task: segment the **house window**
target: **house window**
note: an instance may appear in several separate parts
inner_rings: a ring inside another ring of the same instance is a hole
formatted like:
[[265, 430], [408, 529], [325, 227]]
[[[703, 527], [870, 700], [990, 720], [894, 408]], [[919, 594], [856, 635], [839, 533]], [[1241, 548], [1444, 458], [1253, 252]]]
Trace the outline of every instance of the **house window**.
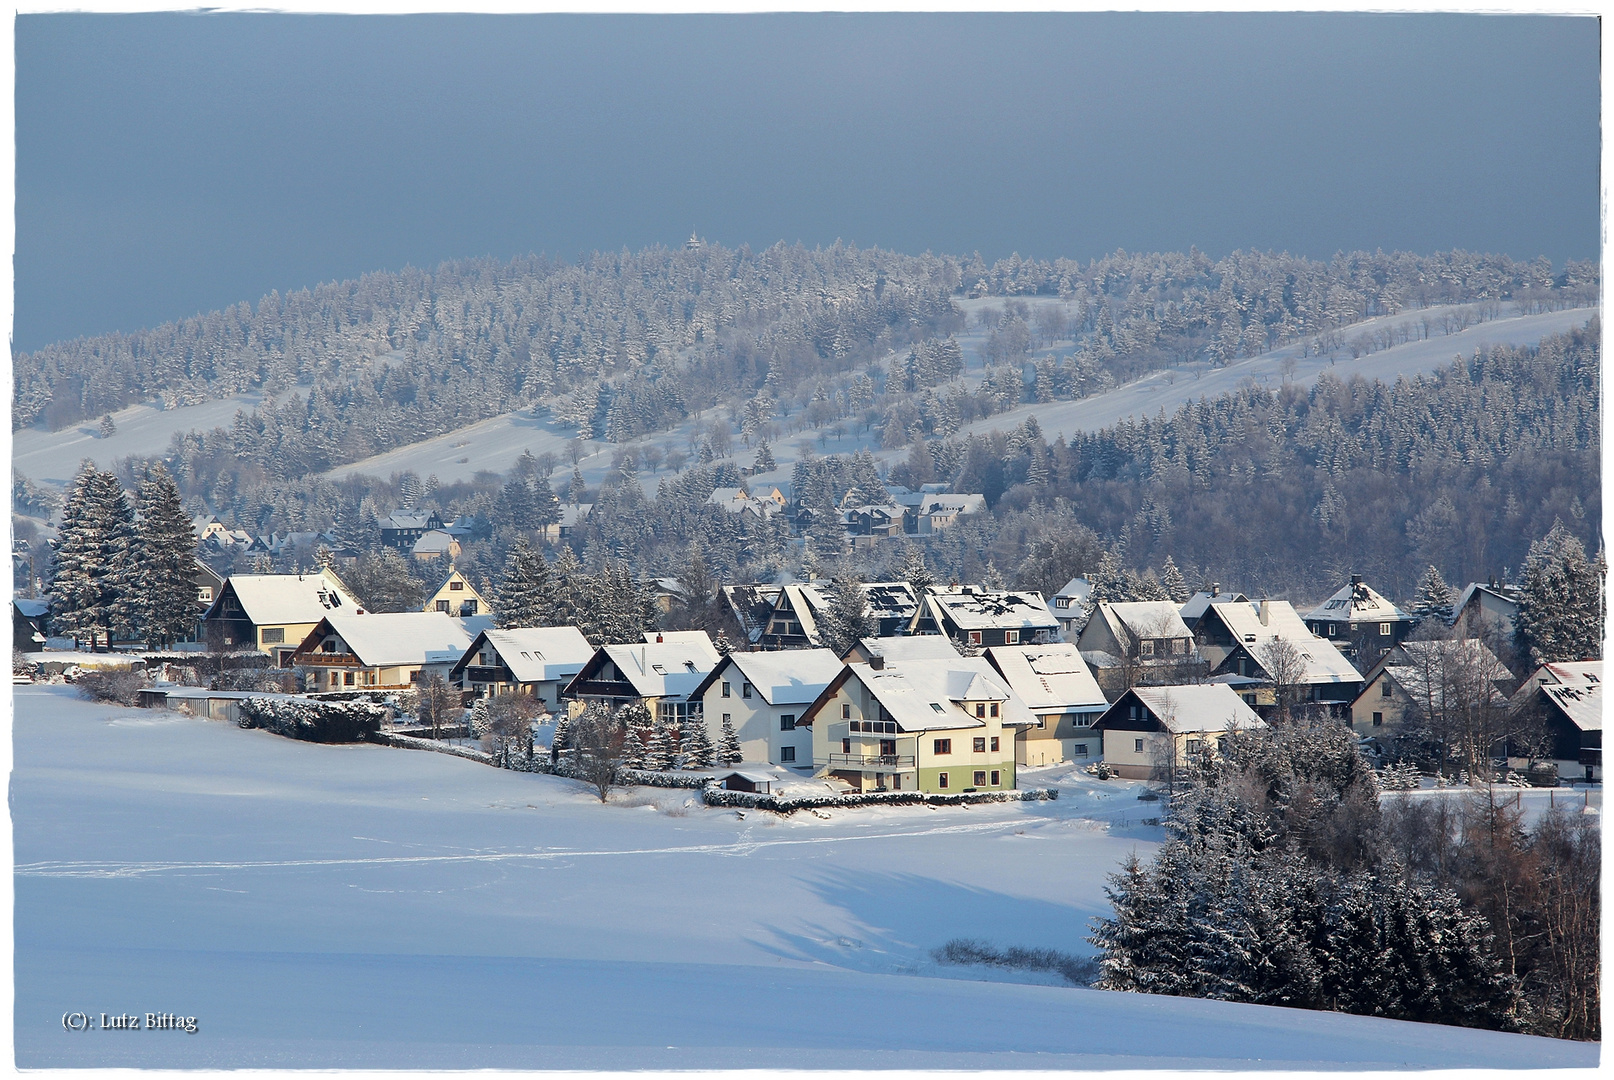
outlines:
[[943, 755], [947, 755], [951, 753], [951, 739], [935, 739], [933, 742], [933, 754], [938, 756]]
[[1174, 639], [1171, 644], [1171, 652], [1174, 654], [1185, 654], [1188, 650], [1188, 644], [1186, 639]]
[[999, 737], [991, 737], [990, 742], [990, 750], [993, 752], [998, 752], [1000, 748], [1000, 742]]
[[989, 713], [991, 717], [999, 717], [999, 705], [995, 703], [990, 704]]
[[946, 789], [949, 785], [949, 778], [947, 772], [942, 772], [938, 774], [938, 787]]
[[721, 684], [721, 697], [725, 698], [729, 698], [732, 696], [731, 691], [731, 683], [727, 681], [723, 681]]
[[972, 750], [976, 753], [982, 753], [986, 752], [986, 738], [973, 738]]
[[1204, 742], [1200, 739], [1186, 739], [1185, 748], [1187, 752], [1192, 753], [1201, 751], [1204, 747]]
[[355, 684], [355, 672], [346, 672], [344, 678], [344, 685], [351, 686]]
[[450, 591], [463, 591], [464, 587], [464, 583], [458, 580], [449, 582], [449, 587]]
[[211, 587], [202, 587], [198, 589], [198, 600], [202, 602], [211, 602], [213, 598], [213, 591]]
[[1386, 637], [1391, 636], [1392, 630], [1392, 623], [1381, 623], [1380, 625], [1379, 632], [1380, 636]]
[[842, 738], [842, 750], [843, 754], [851, 754], [851, 742], [850, 738]]
[[1386, 679], [1382, 679], [1380, 684], [1381, 686], [1381, 698], [1388, 699], [1393, 697], [1393, 686], [1390, 680]]
[[1084, 743], [1074, 743], [1072, 747], [1072, 757], [1084, 757], [1088, 756], [1088, 746]]
[[1065, 597], [1055, 597], [1055, 608], [1069, 608], [1069, 598]]
[[780, 761], [786, 763], [793, 763], [796, 759], [796, 747], [792, 746], [786, 746], [781, 748], [780, 753]]
[[1014, 645], [1019, 643], [1019, 631], [1015, 630], [1007, 630], [1005, 633], [1005, 645]]
[[795, 714], [783, 714], [780, 718], [780, 731], [791, 731], [795, 730], [796, 722]]
[[986, 707], [985, 703], [977, 703], [975, 707], [976, 717], [979, 718], [985, 718], [986, 714]]
[[1252, 706], [1257, 703], [1257, 695], [1253, 693], [1247, 693], [1243, 695], [1245, 703]]
[[748, 682], [742, 682], [742, 697], [749, 700], [752, 696], [752, 685]]
[[1144, 740], [1141, 738], [1134, 738], [1134, 752], [1138, 753], [1142, 753], [1144, 748]]
[[968, 634], [968, 644], [975, 645], [980, 645], [982, 642], [982, 636], [980, 631], [970, 631]]
[[1382, 726], [1383, 720], [1383, 716], [1382, 712], [1374, 712], [1372, 715], [1372, 724], [1374, 727], [1378, 727]]
[[1001, 785], [1001, 775], [999, 770], [993, 770], [990, 775], [990, 782], [991, 786], [996, 787]]
[[1145, 640], [1141, 642], [1140, 651], [1142, 656], [1147, 657], [1153, 657], [1155, 650], [1155, 644], [1153, 640]]
[[[722, 721], [725, 723], [732, 723], [732, 715], [728, 713], [722, 713]], [[557, 702], [558, 704], [558, 697]]]
[[986, 786], [987, 782], [987, 771], [975, 771], [973, 775], [973, 784], [978, 787]]
[[450, 602], [446, 599], [441, 599], [436, 601], [436, 609], [438, 612], [447, 613], [450, 609]]
[[852, 705], [849, 703], [843, 703], [841, 707], [841, 714], [843, 719], [850, 719], [852, 715]]
[[275, 627], [273, 628], [263, 628], [262, 633], [261, 640], [263, 644], [283, 644], [285, 641], [285, 631], [283, 627]]

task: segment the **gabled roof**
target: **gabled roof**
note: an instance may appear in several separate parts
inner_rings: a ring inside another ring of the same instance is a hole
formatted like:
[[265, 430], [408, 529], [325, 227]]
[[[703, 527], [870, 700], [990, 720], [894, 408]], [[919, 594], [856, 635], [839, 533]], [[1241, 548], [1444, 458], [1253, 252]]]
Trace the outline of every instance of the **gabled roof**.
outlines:
[[[1225, 624], [1234, 638], [1257, 663], [1262, 663], [1261, 646], [1275, 637], [1288, 642], [1299, 652], [1305, 667], [1305, 673], [1299, 682], [1305, 685], [1362, 682], [1362, 676], [1329, 641], [1314, 635], [1288, 601], [1263, 600], [1258, 602], [1211, 605], [1209, 610]], [[1263, 608], [1267, 614], [1263, 623]]]
[[1086, 576], [1078, 576], [1073, 578], [1053, 595], [1083, 602], [1091, 595], [1092, 587], [1091, 581]]
[[986, 502], [984, 494], [974, 493], [969, 494], [946, 493], [928, 495], [920, 502], [918, 514], [967, 514], [980, 513], [986, 511]]
[[728, 654], [692, 692], [692, 696], [701, 695], [729, 669], [737, 669], [744, 680], [750, 683], [769, 706], [810, 704], [841, 671], [844, 666], [831, 650], [821, 648], [778, 651], [736, 652]]
[[1098, 613], [1109, 623], [1111, 631], [1118, 642], [1126, 643], [1131, 639], [1187, 638], [1192, 636], [1181, 616], [1178, 606], [1166, 599], [1165, 601], [1139, 601], [1098, 604]]
[[484, 644], [492, 647], [516, 681], [524, 683], [571, 679], [594, 656], [595, 649], [575, 626], [487, 629], [476, 636], [453, 669], [455, 673], [474, 663]]
[[1347, 584], [1322, 603], [1304, 615], [1305, 619], [1330, 621], [1411, 621], [1414, 617], [1399, 608], [1386, 598], [1362, 582], [1356, 581]]
[[663, 632], [664, 641], [602, 646], [596, 653], [596, 659], [602, 654], [607, 657], [642, 698], [688, 697], [722, 659], [704, 631]]
[[1034, 711], [1063, 710], [1080, 707], [1104, 707], [1108, 704], [1096, 681], [1074, 645], [1066, 643], [1053, 643], [1044, 645], [1002, 646], [988, 648], [985, 656], [1021, 699]]
[[441, 523], [441, 518], [435, 511], [425, 512], [398, 511], [390, 515], [386, 521], [382, 523], [383, 528], [392, 529], [426, 529], [434, 527], [429, 523], [435, 519]]
[[593, 503], [583, 503], [575, 505], [563, 504], [559, 511], [558, 526], [566, 528], [574, 527], [588, 518], [592, 510]]
[[470, 643], [470, 636], [459, 622], [440, 612], [403, 612], [376, 614], [330, 614], [325, 616], [299, 647], [299, 652], [316, 649], [328, 633], [335, 632], [352, 654], [366, 667], [387, 667], [424, 664], [428, 653], [452, 651], [462, 654]]
[[1379, 668], [1380, 672], [1392, 678], [1417, 702], [1425, 702], [1438, 706], [1442, 703], [1449, 676], [1455, 664], [1472, 665], [1463, 675], [1473, 674], [1483, 677], [1488, 683], [1490, 704], [1501, 705], [1508, 699], [1497, 684], [1511, 682], [1513, 676], [1484, 643], [1475, 638], [1441, 641], [1404, 641], [1388, 654]]
[[426, 532], [415, 541], [412, 549], [415, 554], [436, 553], [448, 553], [458, 546], [458, 540], [446, 530], [434, 529]]
[[951, 659], [960, 655], [950, 639], [940, 633], [914, 636], [892, 637], [869, 637], [861, 639], [859, 643], [863, 652], [870, 656], [879, 656], [886, 662], [897, 662], [926, 659]]
[[1034, 632], [1043, 631], [1058, 632], [1058, 620], [1048, 611], [1044, 598], [1037, 592], [1021, 592], [980, 589], [972, 586], [931, 587], [924, 600], [939, 625], [948, 620], [962, 630], [1011, 629]]
[[1541, 689], [1551, 703], [1561, 710], [1566, 717], [1582, 731], [1602, 731], [1601, 684], [1596, 682], [1590, 684], [1576, 683], [1543, 685]]
[[[911, 660], [889, 663], [879, 670], [863, 664], [847, 665], [837, 683], [847, 678], [857, 678], [904, 733], [985, 727], [987, 722], [964, 710], [963, 702], [998, 702], [1002, 711], [1000, 719], [1005, 726], [1032, 726], [1036, 721], [1028, 706], [1013, 693], [983, 657], [955, 657], [950, 660]], [[825, 700], [836, 683], [832, 683], [813, 705]]]
[[1268, 725], [1228, 686], [1221, 683], [1131, 687], [1093, 726], [1101, 730], [1125, 720], [1129, 696], [1135, 696], [1166, 729], [1176, 734], [1225, 731], [1231, 726], [1237, 730], [1262, 728]]
[[50, 601], [44, 599], [22, 598], [14, 597], [13, 604], [18, 613], [25, 618], [37, 618], [46, 614], [49, 609]]
[[1179, 610], [1179, 615], [1186, 625], [1192, 627], [1202, 618], [1210, 605], [1228, 603], [1248, 603], [1248, 598], [1241, 593], [1234, 592], [1213, 594], [1204, 590], [1194, 594]]
[[328, 614], [357, 612], [362, 609], [361, 603], [328, 567], [316, 573], [304, 574], [235, 574], [230, 576], [206, 613], [206, 618], [218, 618], [226, 595], [234, 595], [247, 619], [256, 625], [315, 623]]

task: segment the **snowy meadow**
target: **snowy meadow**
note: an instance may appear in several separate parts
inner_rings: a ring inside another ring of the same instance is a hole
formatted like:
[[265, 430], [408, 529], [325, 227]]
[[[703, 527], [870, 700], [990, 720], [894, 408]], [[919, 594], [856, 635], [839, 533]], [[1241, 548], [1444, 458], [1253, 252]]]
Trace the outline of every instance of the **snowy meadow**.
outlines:
[[[24, 1068], [92, 1066], [466, 1068], [900, 1067], [905, 1068], [1327, 1068], [1596, 1067], [1598, 1046], [1324, 1013], [1075, 989], [1043, 974], [937, 964], [931, 951], [954, 938], [1088, 955], [1088, 919], [1106, 911], [1105, 879], [1132, 851], [1147, 859], [1162, 838], [1134, 784], [1095, 781], [1070, 769], [1028, 771], [1025, 783], [1060, 787], [1059, 801], [956, 808], [865, 808], [783, 816], [705, 808], [686, 791], [619, 790], [607, 806], [574, 780], [501, 771], [447, 756], [378, 747], [309, 745], [188, 716], [88, 704], [63, 686], [19, 686], [14, 696], [15, 1064]], [[194, 1015], [198, 1031], [95, 1030], [102, 1013]], [[92, 1030], [66, 1031], [63, 1015], [87, 1013]]]

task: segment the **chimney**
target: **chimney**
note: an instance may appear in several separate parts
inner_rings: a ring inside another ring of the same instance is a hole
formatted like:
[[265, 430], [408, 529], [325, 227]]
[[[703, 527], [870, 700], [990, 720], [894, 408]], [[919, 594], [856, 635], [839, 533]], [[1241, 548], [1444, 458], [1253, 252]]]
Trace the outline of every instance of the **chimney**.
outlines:
[[1261, 599], [1259, 606], [1259, 620], [1263, 626], [1268, 625], [1270, 611], [1268, 599]]
[[884, 657], [880, 654], [872, 654], [869, 661], [869, 665], [872, 670], [883, 670], [884, 664]]
[[658, 632], [656, 639], [656, 643], [664, 643], [664, 638], [662, 634]]
[[1213, 598], [1219, 596], [1220, 588], [1220, 582], [1211, 582], [1211, 595]]

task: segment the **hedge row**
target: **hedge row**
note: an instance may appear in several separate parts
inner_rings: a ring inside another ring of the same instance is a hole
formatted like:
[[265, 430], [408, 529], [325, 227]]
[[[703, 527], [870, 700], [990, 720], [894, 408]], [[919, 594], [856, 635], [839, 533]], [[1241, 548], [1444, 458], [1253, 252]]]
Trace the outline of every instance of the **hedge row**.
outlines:
[[[702, 774], [695, 775], [638, 770], [619, 766], [616, 783], [628, 786], [645, 786], [665, 788], [700, 789], [713, 779], [708, 775]], [[552, 763], [547, 752], [540, 752], [529, 758], [513, 754], [503, 766], [512, 770], [560, 776], [565, 778], [580, 779], [570, 758], [565, 756]]]
[[431, 751], [456, 756], [486, 764], [492, 764], [492, 755], [482, 750], [454, 745], [436, 740], [419, 738], [392, 732], [379, 732], [372, 736], [371, 740], [382, 744], [399, 748]]
[[924, 804], [941, 806], [1014, 801], [1047, 801], [1057, 799], [1059, 793], [1054, 789], [1032, 789], [962, 793], [926, 793], [917, 791], [856, 793], [841, 795], [808, 795], [796, 797], [727, 790], [714, 785], [703, 787], [702, 799], [709, 806], [760, 809], [788, 813], [803, 809], [846, 807], [866, 805], [913, 805]]
[[260, 728], [289, 738], [324, 743], [361, 742], [376, 735], [390, 711], [384, 706], [363, 702], [324, 702], [296, 699], [244, 698], [239, 703], [239, 727]]

